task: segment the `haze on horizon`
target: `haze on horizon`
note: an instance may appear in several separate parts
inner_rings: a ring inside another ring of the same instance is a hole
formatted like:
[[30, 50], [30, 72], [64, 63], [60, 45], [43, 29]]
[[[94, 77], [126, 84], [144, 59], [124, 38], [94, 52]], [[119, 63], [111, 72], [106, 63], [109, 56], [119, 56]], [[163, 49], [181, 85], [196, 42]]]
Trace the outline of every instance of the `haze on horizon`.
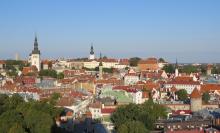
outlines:
[[19, 53], [22, 58], [27, 58], [33, 47], [35, 31], [37, 33], [39, 45], [43, 58], [53, 58], [64, 57], [69, 58], [88, 57], [91, 43], [93, 43], [96, 55], [98, 57], [100, 52], [109, 57], [123, 58], [127, 58], [136, 56], [144, 58], [151, 57], [162, 57], [173, 63], [177, 58], [179, 62], [208, 62], [206, 63], [220, 62], [219, 54], [220, 50], [220, 0], [178, 0], [159, 0], [155, 1], [137, 0], [111, 0], [107, 1], [99, 0], [85, 0], [76, 1], [68, 0], [64, 1], [52, 0], [42, 0], [32, 1], [28, 0], [18, 1], [11, 1], [5, 0], [0, 2], [0, 59], [5, 59], [14, 58], [15, 53]]

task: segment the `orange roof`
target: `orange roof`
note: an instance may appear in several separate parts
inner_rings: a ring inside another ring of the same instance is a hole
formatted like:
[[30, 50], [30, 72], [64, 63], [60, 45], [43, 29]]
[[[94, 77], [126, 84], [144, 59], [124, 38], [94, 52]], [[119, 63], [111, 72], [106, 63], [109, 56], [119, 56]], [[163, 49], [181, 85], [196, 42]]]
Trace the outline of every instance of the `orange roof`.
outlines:
[[51, 62], [47, 60], [43, 60], [42, 63], [43, 64], [47, 64], [48, 66]]
[[96, 101], [96, 102], [89, 105], [90, 108], [101, 108], [101, 106], [102, 106], [100, 102]]
[[190, 97], [193, 98], [200, 98], [201, 97], [201, 93], [200, 92], [196, 87], [191, 94]]
[[179, 76], [181, 77], [177, 77], [173, 80], [178, 81], [193, 81], [193, 77], [185, 76]]
[[142, 92], [142, 98], [149, 98], [149, 93], [147, 92]]
[[158, 64], [158, 62], [156, 58], [149, 58], [145, 60], [141, 60], [137, 63], [140, 64]]
[[0, 64], [5, 64], [5, 61], [1, 60], [0, 59]]
[[202, 92], [213, 91], [217, 91], [215, 90], [219, 91], [220, 89], [220, 84], [204, 84], [206, 85], [201, 85], [201, 90]]
[[173, 87], [169, 90], [172, 92], [176, 92], [177, 91], [176, 87], [172, 86]]

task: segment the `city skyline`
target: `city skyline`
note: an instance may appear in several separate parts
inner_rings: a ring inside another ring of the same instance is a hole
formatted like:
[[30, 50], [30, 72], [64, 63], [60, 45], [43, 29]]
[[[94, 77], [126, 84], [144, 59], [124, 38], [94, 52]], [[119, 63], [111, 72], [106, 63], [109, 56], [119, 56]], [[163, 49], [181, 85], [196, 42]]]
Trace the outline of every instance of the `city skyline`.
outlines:
[[19, 53], [23, 59], [27, 59], [30, 52], [33, 48], [34, 38], [35, 31], [37, 33], [39, 44], [39, 48], [42, 52], [42, 57], [51, 59], [62, 57], [69, 58], [88, 57], [90, 48], [92, 42], [97, 57], [100, 52], [108, 57], [119, 58], [140, 57], [144, 58], [151, 57], [162, 57], [173, 63], [177, 57], [179, 62], [188, 62], [190, 63], [203, 62], [207, 63], [220, 62], [218, 55], [220, 48], [219, 42], [220, 28], [219, 24], [220, 20], [219, 11], [219, 1], [206, 2], [208, 1], [185, 1], [177, 2], [169, 0], [165, 2], [162, 1], [158, 2], [141, 1], [137, 2], [129, 1], [111, 1], [106, 2], [100, 1], [83, 1], [85, 2], [68, 1], [65, 3], [56, 1], [18, 2], [1, 2], [0, 9], [1, 20], [0, 25], [1, 30], [0, 33], [0, 58], [5, 59], [14, 59], [15, 53]]

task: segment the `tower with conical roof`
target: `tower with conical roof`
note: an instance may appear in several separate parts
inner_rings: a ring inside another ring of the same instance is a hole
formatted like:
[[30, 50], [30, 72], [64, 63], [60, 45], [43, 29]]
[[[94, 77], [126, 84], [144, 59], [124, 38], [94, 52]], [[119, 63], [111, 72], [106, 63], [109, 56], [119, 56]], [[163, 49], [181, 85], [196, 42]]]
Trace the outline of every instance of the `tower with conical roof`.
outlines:
[[194, 89], [191, 94], [190, 97], [190, 107], [192, 112], [196, 112], [202, 109], [202, 96], [200, 90], [198, 88], [194, 88]]
[[96, 59], [95, 58], [95, 54], [94, 51], [93, 44], [91, 46], [89, 59], [92, 60]]
[[34, 45], [34, 49], [33, 49], [31, 54], [30, 55], [30, 60], [31, 66], [36, 66], [36, 67], [38, 70], [39, 72], [41, 69], [41, 63], [40, 54], [41, 54], [39, 49], [38, 46], [37, 36], [35, 35]]

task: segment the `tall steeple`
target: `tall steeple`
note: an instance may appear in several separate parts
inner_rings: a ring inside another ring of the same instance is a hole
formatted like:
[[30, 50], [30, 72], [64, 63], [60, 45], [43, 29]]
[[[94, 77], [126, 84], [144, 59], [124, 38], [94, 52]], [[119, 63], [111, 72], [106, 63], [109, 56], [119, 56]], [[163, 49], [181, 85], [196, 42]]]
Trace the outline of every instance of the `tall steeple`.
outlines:
[[178, 69], [178, 62], [176, 58], [176, 61], [175, 68]]
[[40, 55], [40, 51], [38, 47], [38, 43], [36, 34], [35, 33], [34, 45], [34, 49], [33, 49], [31, 54], [30, 55], [30, 60], [31, 66], [36, 66], [36, 67], [38, 70], [39, 72], [41, 69], [41, 62]]
[[89, 58], [90, 60], [94, 60], [95, 58], [94, 50], [93, 45], [92, 43], [91, 46]]
[[90, 55], [94, 55], [94, 52], [93, 45], [92, 43], [90, 51]]
[[33, 49], [32, 54], [40, 54], [40, 50], [38, 49], [38, 45], [37, 36], [35, 34], [34, 47], [34, 51]]

